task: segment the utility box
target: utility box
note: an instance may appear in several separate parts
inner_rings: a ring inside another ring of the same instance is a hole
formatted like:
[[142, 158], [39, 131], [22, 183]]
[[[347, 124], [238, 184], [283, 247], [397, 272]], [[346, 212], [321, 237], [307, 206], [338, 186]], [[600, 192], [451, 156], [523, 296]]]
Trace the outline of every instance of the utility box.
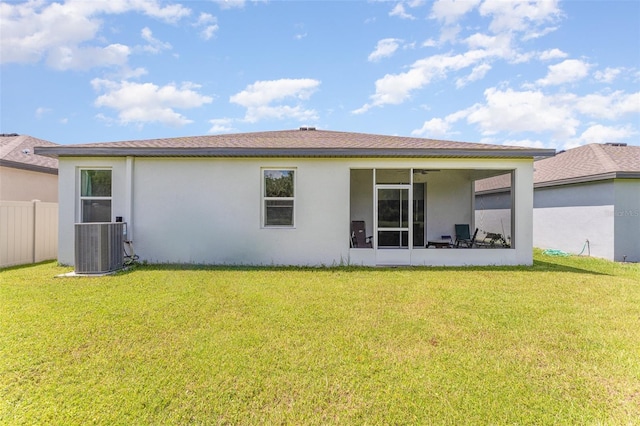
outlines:
[[96, 274], [112, 272], [123, 268], [124, 260], [124, 243], [126, 228], [126, 223], [122, 222], [112, 223], [75, 223], [75, 272], [85, 274]]

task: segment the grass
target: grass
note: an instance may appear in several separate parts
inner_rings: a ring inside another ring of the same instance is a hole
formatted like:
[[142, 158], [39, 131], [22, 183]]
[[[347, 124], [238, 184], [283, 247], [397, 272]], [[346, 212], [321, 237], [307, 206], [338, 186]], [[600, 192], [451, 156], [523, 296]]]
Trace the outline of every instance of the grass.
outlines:
[[355, 268], [305, 269], [214, 268], [147, 265], [105, 278], [53, 278], [70, 270], [50, 263], [0, 270], [0, 424], [541, 424], [635, 424], [640, 418], [640, 266], [579, 257], [555, 258], [536, 253], [534, 267], [359, 269]]

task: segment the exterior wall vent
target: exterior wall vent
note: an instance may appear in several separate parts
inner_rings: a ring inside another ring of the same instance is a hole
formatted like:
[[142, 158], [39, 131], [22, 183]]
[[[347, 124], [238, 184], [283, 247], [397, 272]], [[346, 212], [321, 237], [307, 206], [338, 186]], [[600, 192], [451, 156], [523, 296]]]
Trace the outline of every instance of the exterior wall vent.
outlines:
[[122, 269], [124, 262], [124, 234], [126, 227], [125, 223], [122, 222], [118, 223], [75, 223], [75, 273], [92, 274], [106, 273]]

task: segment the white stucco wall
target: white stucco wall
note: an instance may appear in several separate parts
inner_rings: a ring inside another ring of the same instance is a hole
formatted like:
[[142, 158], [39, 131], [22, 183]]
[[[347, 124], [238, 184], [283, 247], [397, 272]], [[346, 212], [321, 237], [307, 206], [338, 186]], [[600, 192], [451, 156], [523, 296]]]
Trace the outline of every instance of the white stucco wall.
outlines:
[[[534, 246], [544, 249], [556, 249], [565, 251], [572, 254], [583, 254], [613, 260], [614, 231], [613, 206], [598, 206], [559, 207], [535, 208], [533, 217], [534, 233]], [[585, 248], [587, 239], [590, 244]]]
[[[60, 229], [59, 262], [72, 265], [74, 261], [74, 223], [79, 220], [78, 195], [79, 168], [112, 167], [113, 184], [112, 219], [120, 215], [129, 226], [129, 233], [140, 259], [152, 262], [170, 262], [219, 264], [263, 264], [332, 265], [346, 262], [368, 264], [376, 264], [368, 249], [361, 259], [349, 247], [351, 169], [388, 168], [425, 168], [445, 170], [481, 168], [492, 169], [515, 169], [522, 195], [516, 207], [521, 215], [516, 232], [522, 244], [516, 249], [494, 250], [413, 250], [412, 263], [424, 264], [530, 264], [532, 260], [531, 237], [532, 161], [518, 159], [498, 161], [482, 159], [436, 160], [404, 159], [332, 159], [224, 158], [106, 158], [102, 159], [60, 158]], [[435, 173], [427, 179], [427, 233], [431, 232], [438, 236], [456, 223], [472, 223], [471, 185], [455, 173], [442, 173], [439, 179]], [[295, 227], [290, 229], [262, 228], [261, 223], [261, 194], [262, 168], [296, 168]]]
[[442, 235], [449, 235], [455, 238], [455, 224], [469, 224], [472, 233], [474, 228], [472, 217], [472, 196], [473, 188], [468, 171], [452, 170], [443, 170], [427, 174], [424, 180], [426, 184], [426, 213], [427, 219], [426, 234], [427, 240], [440, 240]]
[[58, 179], [59, 189], [59, 217], [58, 259], [61, 264], [70, 265], [74, 264], [75, 223], [80, 221], [79, 201], [79, 182], [80, 168], [110, 168], [112, 172], [112, 222], [116, 216], [123, 216], [127, 208], [127, 200], [123, 195], [126, 191], [127, 184], [125, 171], [126, 159], [122, 158], [102, 158], [98, 159], [88, 158], [60, 158]]
[[372, 185], [373, 181], [373, 169], [351, 169], [350, 196], [350, 221], [357, 220], [361, 220], [365, 221], [366, 232], [366, 236], [373, 236], [374, 223], [373, 212], [373, 208], [374, 190]]
[[501, 234], [509, 240], [511, 237], [511, 209], [486, 209], [482, 210], [480, 209], [475, 211], [475, 224], [479, 229], [478, 238], [483, 238], [486, 233], [497, 233]]
[[[604, 181], [572, 185], [568, 185], [536, 189], [534, 197], [535, 206], [533, 219], [534, 229], [534, 246], [545, 249], [558, 249], [574, 254], [584, 254], [614, 260], [614, 194], [612, 181]], [[589, 243], [585, 249], [587, 239]]]
[[640, 262], [640, 179], [618, 179], [614, 181], [615, 197], [615, 202], [614, 215], [615, 219], [614, 232], [615, 236], [614, 259], [617, 261]]

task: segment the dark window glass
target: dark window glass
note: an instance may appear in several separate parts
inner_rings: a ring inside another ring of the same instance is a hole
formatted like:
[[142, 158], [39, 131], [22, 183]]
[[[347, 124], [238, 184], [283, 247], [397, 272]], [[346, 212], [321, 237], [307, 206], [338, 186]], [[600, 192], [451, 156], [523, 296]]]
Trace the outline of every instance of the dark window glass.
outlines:
[[111, 197], [111, 170], [81, 170], [81, 197]]
[[265, 226], [293, 226], [293, 207], [294, 203], [293, 200], [265, 200]]

